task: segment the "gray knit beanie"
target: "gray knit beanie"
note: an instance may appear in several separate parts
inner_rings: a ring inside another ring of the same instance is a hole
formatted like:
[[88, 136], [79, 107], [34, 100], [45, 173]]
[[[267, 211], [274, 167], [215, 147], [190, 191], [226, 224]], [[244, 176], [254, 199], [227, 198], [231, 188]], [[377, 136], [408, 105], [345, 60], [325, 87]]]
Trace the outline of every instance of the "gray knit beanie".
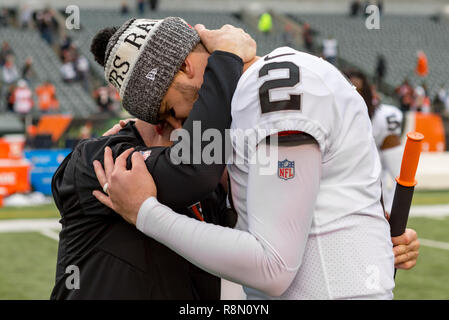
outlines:
[[173, 80], [188, 55], [200, 41], [198, 33], [182, 19], [177, 17], [168, 17], [162, 20], [140, 19], [131, 19], [126, 22], [112, 35], [107, 43], [104, 61], [105, 75], [106, 80], [117, 88], [122, 99], [122, 105], [130, 114], [144, 121], [155, 124], [158, 122], [158, 114], [161, 102]]

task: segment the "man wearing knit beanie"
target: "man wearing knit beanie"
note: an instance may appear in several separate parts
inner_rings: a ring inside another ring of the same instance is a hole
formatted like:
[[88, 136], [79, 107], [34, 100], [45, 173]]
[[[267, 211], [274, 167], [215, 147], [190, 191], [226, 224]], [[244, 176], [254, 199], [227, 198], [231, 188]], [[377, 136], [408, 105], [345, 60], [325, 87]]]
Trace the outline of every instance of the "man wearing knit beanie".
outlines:
[[[204, 26], [198, 26], [196, 30], [179, 17], [168, 17], [161, 20], [139, 19], [130, 19], [119, 28], [114, 30], [106, 29], [98, 33], [94, 39], [91, 47], [97, 61], [104, 66], [106, 80], [114, 86], [119, 91], [123, 106], [129, 113], [137, 118], [150, 123], [156, 124], [163, 120], [167, 121], [176, 128], [180, 124], [174, 123], [173, 114], [177, 119], [186, 118], [201, 86], [209, 54], [201, 42], [197, 30], [203, 30]], [[222, 29], [227, 32], [229, 37], [234, 37], [238, 34], [245, 34], [248, 45], [232, 48], [227, 48], [229, 42], [223, 41], [223, 47], [214, 44], [214, 50], [220, 50], [233, 52], [242, 57], [244, 63], [255, 56], [255, 42], [240, 29], [225, 25]]]

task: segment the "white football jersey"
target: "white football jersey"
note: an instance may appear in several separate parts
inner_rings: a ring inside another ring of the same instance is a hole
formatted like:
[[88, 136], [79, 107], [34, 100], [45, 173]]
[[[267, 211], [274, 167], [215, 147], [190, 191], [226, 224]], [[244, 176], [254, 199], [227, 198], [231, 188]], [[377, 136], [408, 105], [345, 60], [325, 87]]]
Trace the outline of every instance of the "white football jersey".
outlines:
[[395, 135], [400, 136], [403, 117], [402, 112], [396, 107], [391, 105], [381, 104], [375, 111], [372, 120], [373, 133], [377, 148], [380, 149], [386, 137], [390, 135]]
[[[392, 298], [394, 261], [388, 223], [384, 217], [380, 201], [381, 194], [380, 181], [381, 168], [366, 105], [356, 90], [337, 69], [323, 59], [285, 47], [281, 47], [259, 59], [242, 75], [232, 100], [232, 115], [231, 136], [240, 129], [270, 130], [275, 132], [288, 131], [301, 131], [310, 135], [318, 142], [322, 155], [322, 175], [310, 232], [301, 266], [290, 287], [280, 298], [285, 299], [325, 299]], [[237, 229], [247, 230], [246, 188], [248, 179], [248, 162], [228, 165], [233, 203], [239, 215]], [[248, 299], [269, 298], [257, 290], [245, 288]], [[234, 152], [248, 160], [248, 146], [234, 145]]]

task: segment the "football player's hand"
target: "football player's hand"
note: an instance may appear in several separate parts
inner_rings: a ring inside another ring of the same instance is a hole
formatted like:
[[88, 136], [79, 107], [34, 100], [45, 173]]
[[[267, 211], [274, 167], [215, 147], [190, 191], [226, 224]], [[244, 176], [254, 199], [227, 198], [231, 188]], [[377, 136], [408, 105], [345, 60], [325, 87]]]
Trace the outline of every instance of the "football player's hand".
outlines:
[[103, 136], [110, 136], [118, 133], [121, 129], [125, 127], [129, 121], [135, 121], [138, 119], [133, 118], [131, 119], [120, 120], [118, 124], [115, 125], [110, 129], [103, 134]]
[[98, 200], [122, 216], [125, 220], [134, 225], [136, 224], [138, 212], [143, 202], [151, 196], [157, 197], [157, 191], [156, 186], [152, 177], [148, 171], [142, 155], [138, 152], [134, 152], [132, 156], [132, 170], [126, 170], [126, 160], [133, 150], [133, 148], [127, 150], [117, 157], [115, 164], [112, 155], [112, 150], [107, 146], [104, 153], [104, 169], [99, 161], [94, 161], [94, 167], [97, 178], [105, 193], [96, 190], [92, 193]]
[[395, 257], [395, 268], [399, 269], [403, 269], [407, 270], [412, 268], [416, 265], [419, 253], [419, 249], [420, 245], [417, 235], [416, 231], [412, 229], [407, 229], [401, 236], [393, 237], [392, 236], [393, 250]]
[[210, 53], [217, 50], [230, 52], [238, 56], [246, 63], [254, 59], [256, 55], [256, 43], [253, 38], [242, 29], [227, 24], [216, 30], [207, 30], [203, 24], [196, 24], [195, 29], [199, 35], [203, 44]]

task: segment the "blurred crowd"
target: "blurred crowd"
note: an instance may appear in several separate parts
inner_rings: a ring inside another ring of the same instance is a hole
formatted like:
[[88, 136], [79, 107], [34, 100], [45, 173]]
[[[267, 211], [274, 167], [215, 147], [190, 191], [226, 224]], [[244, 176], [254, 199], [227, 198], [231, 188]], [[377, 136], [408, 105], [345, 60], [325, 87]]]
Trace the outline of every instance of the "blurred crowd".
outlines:
[[[139, 15], [144, 15], [145, 13], [146, 8], [145, 3], [147, 2], [149, 10], [152, 11], [156, 11], [158, 7], [158, 0], [146, 0], [148, 1], [142, 0], [136, 0], [136, 10]], [[130, 13], [130, 9], [127, 0], [123, 0], [121, 3], [120, 8], [120, 13], [123, 15], [127, 15]]]
[[414, 111], [428, 113], [433, 112], [444, 116], [449, 117], [449, 91], [442, 85], [440, 89], [433, 99], [430, 98], [425, 82], [416, 86], [412, 86], [407, 78], [395, 90], [395, 91], [400, 103], [401, 110], [406, 111]]
[[382, 0], [371, 1], [369, 0], [364, 0], [363, 2], [360, 0], [353, 0], [350, 2], [349, 13], [350, 17], [356, 17], [360, 16], [364, 17], [368, 15], [370, 13], [367, 10], [368, 6], [373, 5], [377, 6], [378, 10], [379, 10], [379, 14], [383, 14], [384, 4]]
[[6, 107], [6, 111], [10, 111], [22, 115], [28, 114], [32, 109], [35, 104], [33, 97], [35, 95], [37, 101], [36, 106], [42, 113], [58, 111], [59, 103], [55, 93], [55, 87], [50, 81], [38, 82], [36, 79], [36, 74], [33, 68], [33, 60], [32, 56], [28, 56], [21, 67], [16, 66], [16, 57], [14, 51], [6, 40], [1, 44], [0, 55], [0, 66], [2, 83], [1, 84], [1, 96]]
[[[92, 79], [90, 70], [89, 61], [80, 51], [76, 42], [72, 40], [71, 36], [65, 32], [61, 32], [57, 17], [57, 12], [49, 7], [41, 10], [32, 10], [27, 4], [16, 9], [0, 8], [0, 28], [8, 27], [20, 30], [35, 30], [41, 37], [60, 58], [61, 66], [59, 71], [62, 82], [66, 84], [80, 83], [83, 89], [97, 102], [100, 112], [115, 112], [121, 109], [118, 95], [114, 88], [104, 84], [103, 79]], [[57, 86], [43, 76], [38, 76], [33, 65], [39, 57], [33, 57], [32, 50], [23, 63], [20, 63], [15, 51], [6, 38], [2, 40], [0, 50], [0, 112], [10, 111], [20, 115], [27, 115], [35, 109], [41, 113], [52, 113], [59, 112], [59, 105]], [[151, 1], [150, 7], [155, 7], [158, 2]]]
[[61, 60], [62, 65], [60, 71], [62, 79], [65, 83], [80, 82], [82, 85], [85, 91], [89, 92], [91, 88], [90, 89], [89, 68], [89, 62], [87, 58], [81, 53], [75, 42], [73, 42], [70, 36], [64, 35], [59, 44], [58, 50], [59, 56]]
[[[429, 74], [429, 70], [427, 57], [424, 51], [420, 50], [416, 54], [416, 64], [410, 68], [410, 77], [413, 81], [406, 78], [400, 85], [396, 87], [392, 93], [398, 101], [398, 106], [403, 112], [412, 111], [427, 113], [435, 113], [440, 115], [444, 118], [449, 118], [449, 90], [446, 88], [447, 84], [442, 83], [438, 94], [434, 95], [433, 100], [431, 97], [425, 81]], [[321, 43], [317, 43], [315, 39], [318, 33], [312, 27], [309, 23], [305, 22], [302, 25], [302, 50], [312, 54], [320, 56], [324, 59], [340, 68], [347, 67], [339, 64], [338, 49], [338, 40], [332, 36], [321, 39]], [[372, 81], [375, 91], [387, 92], [386, 88], [386, 84], [384, 80], [388, 71], [388, 57], [378, 52], [372, 74]], [[383, 6], [383, 1], [365, 1], [362, 5], [362, 1], [352, 1], [350, 12], [350, 16], [359, 16], [369, 4], [377, 4], [381, 13]], [[293, 40], [295, 36], [292, 28], [287, 22], [283, 33], [284, 45], [288, 46], [295, 47]], [[416, 85], [411, 85], [412, 81]], [[363, 69], [369, 69], [369, 66]]]

